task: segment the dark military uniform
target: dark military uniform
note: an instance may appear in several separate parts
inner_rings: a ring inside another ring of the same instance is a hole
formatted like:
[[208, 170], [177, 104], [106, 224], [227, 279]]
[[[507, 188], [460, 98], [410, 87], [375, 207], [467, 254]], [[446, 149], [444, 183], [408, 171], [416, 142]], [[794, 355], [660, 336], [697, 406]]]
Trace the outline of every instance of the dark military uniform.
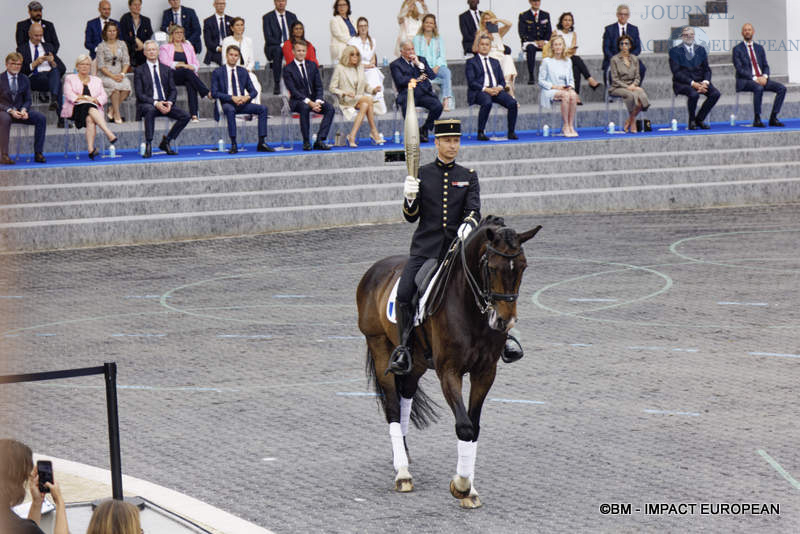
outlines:
[[[523, 47], [526, 42], [545, 41], [549, 41], [552, 31], [551, 23], [549, 13], [539, 9], [536, 18], [530, 9], [529, 9], [520, 14], [518, 20], [518, 31]], [[542, 50], [534, 45], [530, 44], [525, 47], [529, 77], [529, 82], [534, 81], [534, 72], [536, 52]]]

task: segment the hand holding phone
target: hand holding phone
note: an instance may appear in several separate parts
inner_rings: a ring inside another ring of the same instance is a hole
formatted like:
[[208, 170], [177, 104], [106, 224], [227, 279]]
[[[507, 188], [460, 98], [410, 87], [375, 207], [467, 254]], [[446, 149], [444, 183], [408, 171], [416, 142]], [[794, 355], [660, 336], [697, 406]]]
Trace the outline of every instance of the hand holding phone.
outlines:
[[42, 494], [49, 493], [49, 489], [46, 485], [46, 483], [54, 483], [52, 464], [52, 462], [47, 460], [39, 460], [37, 463], [38, 487], [39, 490]]

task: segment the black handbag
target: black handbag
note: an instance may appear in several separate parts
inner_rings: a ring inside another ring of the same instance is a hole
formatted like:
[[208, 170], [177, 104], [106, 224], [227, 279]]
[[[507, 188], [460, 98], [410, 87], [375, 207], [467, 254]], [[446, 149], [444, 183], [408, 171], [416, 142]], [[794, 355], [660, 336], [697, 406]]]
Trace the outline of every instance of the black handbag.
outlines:
[[636, 123], [637, 125], [637, 130], [640, 132], [652, 132], [652, 127], [650, 119], [637, 119]]

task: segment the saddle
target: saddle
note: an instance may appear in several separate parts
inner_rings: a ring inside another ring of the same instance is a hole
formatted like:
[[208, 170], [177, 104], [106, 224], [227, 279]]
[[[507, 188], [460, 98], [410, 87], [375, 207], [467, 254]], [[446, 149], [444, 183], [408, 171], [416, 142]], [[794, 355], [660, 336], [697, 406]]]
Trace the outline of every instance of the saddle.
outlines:
[[[438, 277], [440, 270], [440, 265], [436, 258], [428, 258], [416, 273], [415, 280], [417, 290], [412, 299], [411, 306], [415, 310], [414, 325], [419, 326], [425, 318], [425, 308], [430, 291], [434, 284], [433, 283]], [[394, 285], [387, 304], [387, 317], [392, 323], [396, 323], [395, 303], [400, 280], [399, 277]]]

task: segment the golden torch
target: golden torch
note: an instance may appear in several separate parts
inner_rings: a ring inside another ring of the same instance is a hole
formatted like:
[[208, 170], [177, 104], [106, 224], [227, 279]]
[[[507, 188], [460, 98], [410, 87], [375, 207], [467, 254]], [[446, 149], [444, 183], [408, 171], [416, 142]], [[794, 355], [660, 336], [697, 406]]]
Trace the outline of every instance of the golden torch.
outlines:
[[418, 174], [420, 162], [420, 140], [418, 120], [415, 103], [414, 92], [416, 85], [416, 80], [411, 80], [408, 85], [408, 92], [404, 128], [404, 138], [405, 152], [408, 175], [418, 178]]

